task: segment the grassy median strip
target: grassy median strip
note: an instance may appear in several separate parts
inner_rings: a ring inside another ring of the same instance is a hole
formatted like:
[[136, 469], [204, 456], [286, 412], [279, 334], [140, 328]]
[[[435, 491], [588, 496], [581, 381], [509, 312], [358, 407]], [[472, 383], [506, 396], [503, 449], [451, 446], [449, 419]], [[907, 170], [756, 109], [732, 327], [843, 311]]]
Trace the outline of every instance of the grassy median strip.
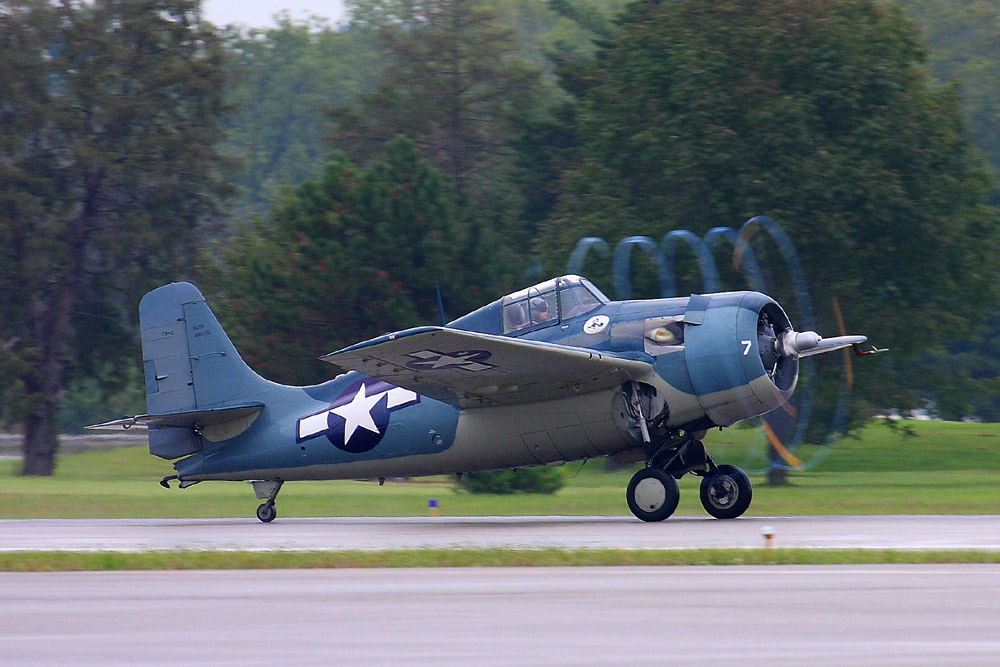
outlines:
[[916, 551], [855, 549], [833, 550], [763, 548], [753, 549], [630, 550], [614, 549], [573, 550], [553, 549], [528, 550], [446, 549], [370, 551], [264, 552], [235, 551], [231, 552], [185, 551], [155, 552], [0, 552], [0, 572], [19, 572], [244, 569], [391, 568], [446, 567], [659, 566], [719, 566], [797, 564], [905, 564], [1000, 563], [1000, 552], [961, 550]]

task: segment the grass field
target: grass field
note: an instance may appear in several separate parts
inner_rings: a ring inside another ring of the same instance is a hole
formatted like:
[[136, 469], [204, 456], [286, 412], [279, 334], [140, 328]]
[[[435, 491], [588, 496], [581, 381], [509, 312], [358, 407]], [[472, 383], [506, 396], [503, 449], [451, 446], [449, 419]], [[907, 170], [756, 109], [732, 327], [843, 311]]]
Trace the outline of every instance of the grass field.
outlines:
[[[915, 514], [930, 513], [995, 514], [1000, 506], [1000, 425], [912, 421], [913, 437], [876, 423], [863, 430], [858, 439], [844, 439], [830, 450], [798, 452], [804, 459], [823, 461], [809, 472], [791, 473], [789, 486], [767, 486], [760, 475], [752, 476], [756, 491], [748, 515], [842, 514]], [[61, 457], [53, 478], [23, 478], [17, 475], [18, 461], [0, 461], [0, 518], [252, 517], [258, 502], [248, 484], [208, 482], [183, 490], [161, 488], [156, 481], [173, 471], [169, 463], [151, 456], [142, 446]], [[382, 488], [372, 482], [295, 482], [284, 486], [278, 501], [279, 516], [401, 516], [426, 514], [429, 498], [437, 499], [443, 515], [611, 515], [628, 514], [623, 493], [633, 470], [606, 471], [603, 461], [566, 464], [567, 485], [555, 495], [478, 496], [457, 491], [450, 478], [429, 478], [387, 482]], [[705, 441], [717, 461], [735, 463], [750, 469], [763, 467], [764, 440], [760, 430], [735, 428], [709, 434]], [[681, 501], [677, 514], [703, 514], [698, 497], [698, 479], [688, 476], [681, 480]]]
[[99, 571], [142, 570], [371, 568], [444, 567], [670, 566], [691, 565], [712, 566], [798, 564], [925, 564], [1000, 563], [1000, 553], [985, 551], [912, 551], [857, 549], [835, 550], [813, 549], [688, 549], [668, 550], [596, 549], [574, 550], [550, 549], [526, 550], [498, 549], [424, 549], [350, 552], [273, 552], [218, 552], [196, 551], [137, 553], [119, 552], [0, 552], [0, 572]]

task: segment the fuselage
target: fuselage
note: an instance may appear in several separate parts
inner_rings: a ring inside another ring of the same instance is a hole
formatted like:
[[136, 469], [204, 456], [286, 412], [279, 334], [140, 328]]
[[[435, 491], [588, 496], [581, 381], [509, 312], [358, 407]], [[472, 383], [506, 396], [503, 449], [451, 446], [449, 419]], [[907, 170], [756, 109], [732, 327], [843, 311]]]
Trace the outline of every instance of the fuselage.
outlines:
[[360, 342], [320, 357], [348, 371], [316, 386], [292, 387], [265, 380], [246, 364], [196, 286], [180, 281], [148, 291], [139, 305], [147, 413], [98, 424], [88, 428], [148, 428], [150, 454], [173, 461], [177, 474], [162, 478], [162, 487], [177, 479], [181, 488], [207, 480], [249, 480], [258, 499], [257, 518], [266, 524], [277, 517], [275, 501], [284, 481], [405, 477], [506, 469], [608, 456], [623, 463], [645, 461], [626, 488], [626, 501], [632, 514], [646, 522], [664, 520], [676, 510], [680, 492], [676, 480], [687, 474], [699, 476], [701, 504], [714, 518], [733, 519], [745, 513], [752, 500], [752, 483], [738, 467], [714, 462], [702, 440], [710, 428], [728, 426], [786, 405], [798, 379], [798, 358], [850, 347], [863, 356], [884, 350], [860, 351], [864, 336], [822, 337], [814, 331], [796, 332], [778, 303], [758, 292], [731, 292], [638, 301], [611, 301], [586, 279], [570, 275], [551, 279], [505, 296], [446, 325], [409, 328]]
[[[547, 464], [612, 455], [642, 447], [642, 439], [628, 408], [630, 388], [619, 386], [526, 403], [457, 407], [352, 371], [313, 387], [290, 387], [262, 380], [239, 399], [264, 404], [264, 409], [235, 435], [232, 429], [203, 429], [200, 450], [174, 464], [182, 481], [279, 479], [284, 480], [348, 479], [447, 474]], [[780, 314], [779, 306], [763, 294], [745, 292], [612, 303], [597, 291], [597, 302], [580, 314], [566, 314], [522, 328], [514, 328], [503, 318], [511, 299], [500, 300], [448, 325], [457, 329], [587, 349], [649, 363], [651, 371], [643, 380], [648, 417], [660, 415], [664, 426], [726, 426], [775, 408], [792, 392], [795, 378], [781, 380], [774, 369], [766, 369], [759, 347], [759, 320], [764, 309]]]

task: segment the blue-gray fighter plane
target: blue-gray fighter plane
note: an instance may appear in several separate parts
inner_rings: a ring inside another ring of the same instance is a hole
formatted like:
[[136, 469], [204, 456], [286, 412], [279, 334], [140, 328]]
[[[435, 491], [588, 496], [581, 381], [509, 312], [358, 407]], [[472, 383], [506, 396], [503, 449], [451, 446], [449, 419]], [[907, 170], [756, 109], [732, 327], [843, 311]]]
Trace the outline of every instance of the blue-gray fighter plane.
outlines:
[[243, 361], [198, 289], [190, 283], [173, 283], [148, 292], [139, 305], [148, 413], [92, 427], [148, 427], [150, 453], [174, 462], [175, 473], [160, 483], [176, 479], [182, 488], [207, 480], [251, 481], [259, 500], [258, 519], [267, 523], [276, 517], [275, 500], [283, 482], [296, 480], [367, 479], [465, 473], [612, 456], [621, 462], [647, 462], [629, 482], [626, 497], [630, 510], [643, 521], [660, 521], [673, 514], [679, 499], [677, 480], [688, 472], [701, 477], [701, 502], [710, 515], [722, 519], [740, 517], [751, 503], [752, 489], [748, 476], [736, 466], [716, 464], [701, 442], [707, 431], [761, 415], [784, 405], [795, 388], [800, 357], [853, 346], [860, 355], [864, 335], [824, 338], [813, 332], [796, 332], [779, 304], [758, 292], [732, 292], [646, 300], [612, 301], [586, 279], [568, 274], [513, 293], [445, 325], [413, 328], [361, 342], [321, 358], [349, 371], [315, 387], [291, 387], [264, 380]]

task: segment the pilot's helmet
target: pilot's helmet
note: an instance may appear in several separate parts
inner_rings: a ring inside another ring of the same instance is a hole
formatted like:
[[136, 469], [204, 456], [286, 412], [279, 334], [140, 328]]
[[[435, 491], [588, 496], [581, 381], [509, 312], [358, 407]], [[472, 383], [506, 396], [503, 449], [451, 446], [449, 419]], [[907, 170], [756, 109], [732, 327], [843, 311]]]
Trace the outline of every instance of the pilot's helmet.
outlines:
[[530, 305], [532, 312], [548, 312], [548, 304], [543, 298], [539, 297], [535, 297], [530, 300]]
[[518, 328], [523, 327], [525, 323], [525, 316], [521, 306], [516, 304], [507, 306], [506, 311], [507, 317], [511, 327]]

